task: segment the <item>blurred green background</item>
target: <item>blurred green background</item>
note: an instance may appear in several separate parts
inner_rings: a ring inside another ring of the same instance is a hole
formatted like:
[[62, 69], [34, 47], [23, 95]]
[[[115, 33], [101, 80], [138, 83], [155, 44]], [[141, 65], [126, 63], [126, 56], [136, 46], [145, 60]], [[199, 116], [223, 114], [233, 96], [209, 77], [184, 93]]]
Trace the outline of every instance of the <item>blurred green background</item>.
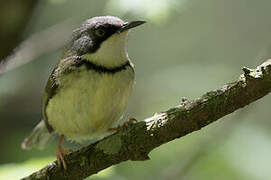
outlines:
[[[62, 44], [75, 27], [88, 18], [100, 15], [114, 15], [128, 21], [137, 19], [149, 21], [144, 26], [135, 29], [130, 33], [128, 47], [129, 55], [136, 67], [136, 78], [137, 82], [125, 117], [134, 117], [140, 120], [179, 104], [182, 97], [193, 99], [228, 82], [236, 79], [240, 75], [242, 66], [254, 67], [260, 64], [271, 55], [271, 41], [270, 0], [221, 0], [110, 0], [47, 0], [38, 4], [23, 35], [23, 39], [32, 38], [33, 42], [38, 44], [28, 49], [28, 53], [33, 54], [33, 61], [0, 76], [0, 179], [16, 179], [23, 177], [44, 166], [55, 158], [55, 152], [56, 142], [52, 143], [43, 151], [35, 150], [23, 151], [20, 147], [22, 140], [41, 119], [41, 108], [43, 91], [48, 77], [52, 69], [60, 57]], [[180, 179], [193, 180], [197, 179], [206, 180], [214, 179], [255, 180], [262, 180], [271, 179], [271, 130], [270, 111], [271, 99], [270, 95], [247, 107], [228, 116], [198, 131], [157, 148], [150, 154], [151, 160], [143, 162], [125, 162], [105, 170], [89, 179], [115, 179], [120, 180], [157, 179], [175, 180]], [[24, 61], [32, 60], [24, 56], [16, 55]], [[46, 44], [41, 44], [49, 39]]]

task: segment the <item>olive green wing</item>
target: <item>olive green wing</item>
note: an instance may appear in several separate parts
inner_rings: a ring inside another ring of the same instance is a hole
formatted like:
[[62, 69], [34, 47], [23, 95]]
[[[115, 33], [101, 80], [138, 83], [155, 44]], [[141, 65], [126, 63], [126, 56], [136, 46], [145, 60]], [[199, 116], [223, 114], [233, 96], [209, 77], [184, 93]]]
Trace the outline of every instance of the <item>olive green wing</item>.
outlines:
[[43, 119], [47, 128], [49, 132], [53, 132], [54, 130], [50, 124], [49, 125], [48, 118], [46, 113], [46, 109], [49, 102], [54, 96], [57, 92], [58, 92], [61, 81], [61, 76], [66, 73], [68, 73], [75, 69], [77, 64], [81, 62], [80, 61], [81, 58], [77, 56], [71, 56], [61, 60], [58, 64], [53, 70], [47, 82], [43, 99], [43, 105], [42, 109]]
[[46, 108], [50, 100], [56, 93], [59, 86], [58, 85], [56, 82], [55, 78], [54, 78], [57, 67], [56, 66], [52, 72], [48, 80], [45, 88], [45, 92], [43, 98], [43, 103], [42, 110], [43, 120], [49, 132], [53, 132], [54, 131], [53, 129], [49, 124], [46, 112]]

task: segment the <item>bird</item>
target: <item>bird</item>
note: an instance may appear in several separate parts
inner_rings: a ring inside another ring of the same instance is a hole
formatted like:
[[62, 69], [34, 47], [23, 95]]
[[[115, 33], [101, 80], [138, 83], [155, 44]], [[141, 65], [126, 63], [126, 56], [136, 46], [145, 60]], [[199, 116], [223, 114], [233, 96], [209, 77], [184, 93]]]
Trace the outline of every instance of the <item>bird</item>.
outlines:
[[30, 149], [34, 148], [43, 149], [55, 133], [61, 136], [56, 150], [56, 156], [59, 163], [66, 169], [65, 155], [68, 152], [61, 147], [64, 137], [69, 141], [80, 143], [89, 140], [102, 138], [120, 120], [127, 106], [135, 83], [135, 75], [134, 66], [128, 56], [126, 43], [129, 30], [145, 23], [145, 21], [132, 21], [126, 22], [117, 17], [111, 16], [97, 16], [86, 20], [76, 29], [74, 30], [70, 39], [63, 48], [62, 56], [50, 75], [46, 85], [43, 99], [42, 114], [42, 119], [35, 127], [28, 137], [26, 137], [22, 143], [22, 149]]

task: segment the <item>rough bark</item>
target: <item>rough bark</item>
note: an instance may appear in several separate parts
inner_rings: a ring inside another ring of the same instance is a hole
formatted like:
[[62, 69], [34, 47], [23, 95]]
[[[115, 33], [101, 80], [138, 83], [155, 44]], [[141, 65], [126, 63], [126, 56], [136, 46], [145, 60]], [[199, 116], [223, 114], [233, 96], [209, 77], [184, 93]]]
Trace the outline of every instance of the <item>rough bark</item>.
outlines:
[[247, 105], [268, 94], [271, 90], [271, 59], [254, 69], [243, 68], [244, 73], [237, 80], [224, 85], [218, 89], [208, 92], [201, 97], [191, 101], [184, 98], [180, 101], [180, 105], [163, 112], [157, 113], [153, 116], [149, 118], [134, 124], [122, 130], [95, 143], [69, 154], [65, 157], [68, 167], [66, 171], [55, 162], [53, 162], [42, 169], [25, 178], [25, 180], [42, 179], [82, 179], [98, 172], [113, 165], [129, 160], [136, 161], [149, 160], [148, 156], [149, 152], [163, 144], [186, 135], [192, 132], [199, 130], [203, 127]]

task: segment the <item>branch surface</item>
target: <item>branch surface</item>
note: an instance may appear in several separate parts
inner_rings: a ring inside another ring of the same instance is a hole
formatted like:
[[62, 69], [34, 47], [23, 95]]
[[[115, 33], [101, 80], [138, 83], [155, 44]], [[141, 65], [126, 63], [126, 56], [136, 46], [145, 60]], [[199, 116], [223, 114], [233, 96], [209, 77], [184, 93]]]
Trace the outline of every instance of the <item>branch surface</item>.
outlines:
[[120, 131], [97, 142], [65, 156], [68, 168], [64, 170], [54, 161], [42, 169], [23, 179], [25, 180], [44, 179], [56, 180], [69, 179], [83, 179], [113, 165], [129, 160], [136, 161], [149, 160], [149, 152], [163, 144], [186, 135], [192, 132], [199, 130], [203, 127], [247, 105], [268, 94], [271, 90], [271, 59], [254, 69], [243, 68], [244, 73], [237, 80], [224, 85], [218, 89], [208, 92], [199, 98], [192, 101], [183, 98], [181, 104], [163, 112], [157, 113], [153, 116], [149, 118], [125, 128]]

